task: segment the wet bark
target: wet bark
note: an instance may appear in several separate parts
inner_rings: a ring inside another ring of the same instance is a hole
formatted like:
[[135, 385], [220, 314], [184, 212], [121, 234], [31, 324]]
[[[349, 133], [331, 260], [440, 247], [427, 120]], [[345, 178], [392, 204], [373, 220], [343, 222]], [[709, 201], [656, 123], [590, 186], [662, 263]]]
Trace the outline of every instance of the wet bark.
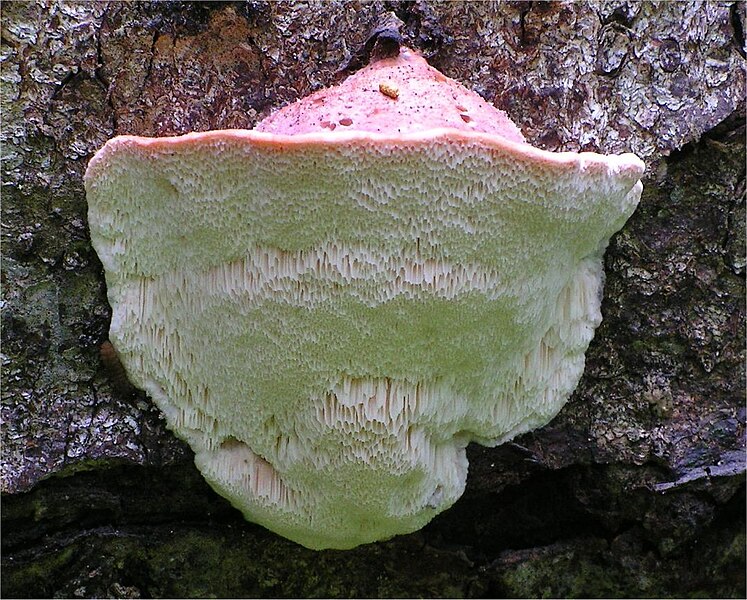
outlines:
[[[686, 596], [744, 597], [745, 121], [745, 3], [638, 3], [623, 1], [576, 3], [327, 2], [316, 4], [254, 2], [174, 3], [5, 2], [2, 14], [3, 201], [2, 592], [5, 597], [279, 596]], [[551, 150], [634, 151], [648, 163], [641, 206], [607, 250], [603, 322], [587, 355], [586, 373], [572, 399], [553, 423], [500, 448], [469, 447], [470, 473], [465, 497], [420, 532], [345, 552], [311, 552], [247, 522], [207, 486], [192, 464], [191, 452], [169, 432], [144, 393], [129, 394], [99, 359], [110, 319], [102, 270], [88, 238], [82, 174], [95, 149], [116, 134], [167, 135], [199, 130], [250, 127], [273, 109], [336, 81], [386, 10], [401, 19], [404, 42], [422, 52], [432, 64], [506, 111], [533, 144]]]

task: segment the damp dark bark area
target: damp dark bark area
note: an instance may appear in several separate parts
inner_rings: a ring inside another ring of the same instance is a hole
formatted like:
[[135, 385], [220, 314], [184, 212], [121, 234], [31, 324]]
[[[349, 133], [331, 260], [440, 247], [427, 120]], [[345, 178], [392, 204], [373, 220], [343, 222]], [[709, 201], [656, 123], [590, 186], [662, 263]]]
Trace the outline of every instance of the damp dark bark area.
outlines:
[[[2, 322], [2, 596], [7, 597], [281, 597], [745, 596], [744, 448], [745, 148], [745, 3], [528, 2], [487, 3], [375, 2], [273, 3], [249, 2], [186, 3], [5, 2], [2, 14], [3, 201]], [[82, 174], [94, 151], [115, 134], [168, 135], [208, 129], [250, 128], [271, 110], [336, 81], [388, 10], [401, 19], [403, 42], [424, 54], [432, 64], [506, 111], [533, 144], [549, 150], [636, 152], [648, 163], [641, 206], [607, 250], [604, 321], [589, 350], [585, 375], [570, 402], [550, 425], [495, 449], [471, 445], [468, 490], [457, 504], [418, 533], [345, 551], [309, 551], [247, 522], [203, 482], [187, 447], [172, 436], [145, 394], [129, 394], [103, 366], [98, 349], [107, 338], [109, 311], [101, 266], [88, 240]]]

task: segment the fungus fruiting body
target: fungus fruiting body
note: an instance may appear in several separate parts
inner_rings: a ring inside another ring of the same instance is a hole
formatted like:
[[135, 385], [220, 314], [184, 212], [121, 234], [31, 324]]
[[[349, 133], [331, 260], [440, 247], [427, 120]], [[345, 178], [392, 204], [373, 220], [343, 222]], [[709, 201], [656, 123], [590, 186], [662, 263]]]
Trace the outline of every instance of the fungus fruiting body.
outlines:
[[110, 337], [133, 383], [150, 394], [174, 431], [194, 448], [196, 464], [213, 487], [251, 519], [310, 548], [346, 548], [418, 529], [460, 497], [467, 475], [466, 445], [471, 441], [493, 446], [549, 422], [567, 400], [582, 374], [586, 349], [601, 318], [602, 256], [611, 235], [622, 227], [639, 202], [643, 164], [637, 157], [545, 152], [530, 146], [506, 115], [434, 69], [412, 51], [403, 49], [398, 56], [377, 61], [337, 86], [316, 93], [271, 115], [254, 130], [215, 131], [162, 139], [121, 136], [109, 141], [91, 161], [86, 176], [91, 238], [105, 268], [112, 319]]

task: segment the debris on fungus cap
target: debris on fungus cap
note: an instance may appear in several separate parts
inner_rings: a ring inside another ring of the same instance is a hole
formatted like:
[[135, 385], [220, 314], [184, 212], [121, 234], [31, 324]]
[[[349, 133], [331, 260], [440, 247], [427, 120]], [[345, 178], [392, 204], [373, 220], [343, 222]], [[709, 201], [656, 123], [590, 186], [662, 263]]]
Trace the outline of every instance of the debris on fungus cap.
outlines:
[[175, 433], [192, 445], [197, 466], [212, 486], [252, 520], [310, 548], [347, 548], [418, 529], [461, 497], [467, 474], [466, 445], [472, 441], [492, 446], [547, 423], [567, 401], [583, 372], [585, 351], [601, 319], [602, 255], [611, 235], [622, 227], [639, 202], [643, 164], [635, 155], [553, 154], [529, 146], [506, 115], [431, 67], [413, 52], [404, 48], [398, 57], [379, 60], [336, 87], [316, 93], [273, 114], [253, 130], [212, 131], [171, 138], [116, 137], [93, 157], [86, 175], [91, 238], [105, 268], [112, 317], [110, 337], [133, 383], [151, 395]]

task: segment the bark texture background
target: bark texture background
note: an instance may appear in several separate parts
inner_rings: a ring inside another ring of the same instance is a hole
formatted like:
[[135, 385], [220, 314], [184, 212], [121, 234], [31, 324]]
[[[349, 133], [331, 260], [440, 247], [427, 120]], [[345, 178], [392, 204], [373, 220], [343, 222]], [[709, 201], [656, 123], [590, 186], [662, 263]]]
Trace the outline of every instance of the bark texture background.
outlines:
[[[264, 596], [715, 596], [744, 597], [745, 271], [745, 4], [740, 2], [608, 2], [212, 2], [4, 2], [2, 6], [2, 365], [3, 596], [49, 597]], [[109, 320], [102, 269], [88, 239], [82, 175], [92, 154], [114, 134], [166, 135], [198, 130], [251, 127], [271, 110], [340, 79], [339, 69], [364, 44], [367, 34], [386, 10], [404, 21], [403, 34], [433, 65], [505, 110], [533, 144], [551, 150], [636, 151], [648, 164], [641, 206], [607, 251], [604, 320], [588, 353], [586, 373], [571, 402], [550, 425], [500, 448], [469, 447], [470, 473], [465, 497], [420, 532], [345, 552], [307, 550], [249, 523], [208, 488], [192, 464], [191, 452], [168, 432], [146, 396], [117, 389], [98, 358]]]

